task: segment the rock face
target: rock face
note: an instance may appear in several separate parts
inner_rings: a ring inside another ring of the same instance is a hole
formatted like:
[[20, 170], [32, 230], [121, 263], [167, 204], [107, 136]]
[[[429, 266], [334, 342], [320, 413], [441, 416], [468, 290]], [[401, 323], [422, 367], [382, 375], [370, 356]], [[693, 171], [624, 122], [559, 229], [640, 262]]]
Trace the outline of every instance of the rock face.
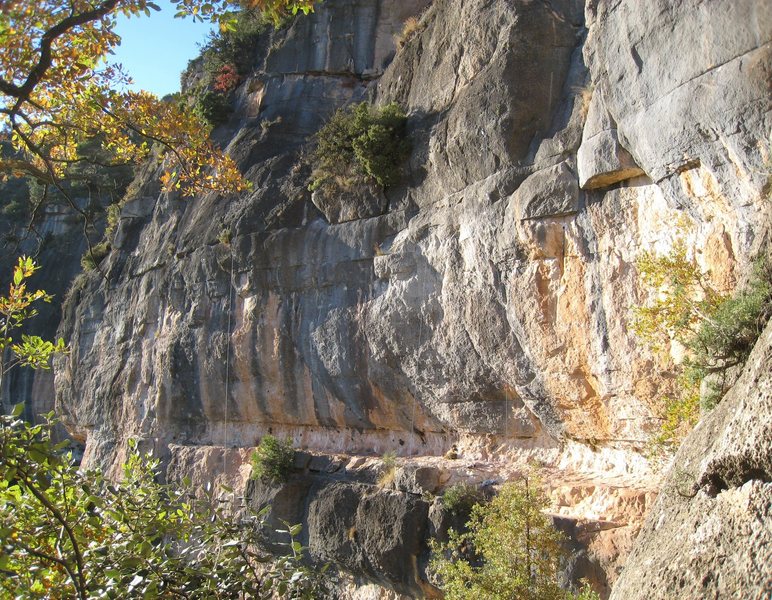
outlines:
[[[717, 287], [731, 290], [769, 240], [772, 204], [768, 201], [772, 4], [750, 0], [657, 1], [497, 0], [328, 0], [313, 14], [266, 38], [255, 73], [237, 90], [236, 113], [216, 134], [255, 185], [253, 192], [237, 199], [206, 195], [187, 201], [160, 193], [152, 173], [146, 173], [123, 208], [103, 278], [93, 276], [68, 302], [61, 330], [73, 351], [56, 365], [57, 407], [71, 433], [86, 443], [85, 461], [109, 467], [119, 464], [128, 437], [138, 438], [177, 466], [184, 447], [251, 447], [266, 433], [291, 437], [296, 446], [328, 452], [441, 456], [453, 446], [469, 461], [489, 461], [505, 474], [530, 459], [570, 480], [597, 481], [639, 497], [657, 483], [642, 452], [673, 380], [668, 360], [645, 349], [628, 330], [632, 308], [647, 298], [638, 285], [635, 261], [645, 249], [665, 253], [680, 236]], [[366, 190], [316, 205], [307, 188], [308, 167], [299, 159], [311, 135], [338, 106], [368, 97], [379, 103], [398, 101], [406, 110], [413, 149], [402, 183], [362, 202]], [[319, 524], [310, 545], [321, 557], [352, 543], [339, 531], [325, 533], [324, 507], [353, 495], [350, 487], [331, 487], [307, 518]], [[366, 577], [382, 571], [397, 590], [408, 585], [389, 558], [399, 554], [385, 533], [360, 530], [388, 555], [376, 560], [352, 551], [351, 566]], [[397, 52], [393, 39], [408, 16], [420, 15], [418, 31]], [[599, 526], [593, 543], [625, 546], [636, 531], [631, 527], [614, 539]], [[597, 509], [572, 492], [564, 494], [565, 508]], [[604, 575], [611, 584], [621, 563], [611, 560]], [[353, 499], [348, 524], [360, 531]], [[758, 484], [749, 484], [747, 498], [760, 498]], [[367, 511], [392, 511], [376, 503]]]
[[602, 89], [595, 91], [588, 90], [587, 93], [591, 98], [588, 109], [587, 118], [584, 126], [582, 143], [577, 153], [579, 184], [583, 189], [593, 189], [607, 187], [616, 183], [634, 178], [646, 174], [635, 162], [632, 156], [619, 142], [616, 125], [609, 114], [604, 101]]
[[740, 379], [715, 410], [699, 424], [682, 445], [624, 570], [613, 591], [612, 598], [624, 599], [649, 598], [671, 598], [676, 589], [680, 598], [765, 598], [772, 588], [772, 399], [772, 323], [759, 341]]

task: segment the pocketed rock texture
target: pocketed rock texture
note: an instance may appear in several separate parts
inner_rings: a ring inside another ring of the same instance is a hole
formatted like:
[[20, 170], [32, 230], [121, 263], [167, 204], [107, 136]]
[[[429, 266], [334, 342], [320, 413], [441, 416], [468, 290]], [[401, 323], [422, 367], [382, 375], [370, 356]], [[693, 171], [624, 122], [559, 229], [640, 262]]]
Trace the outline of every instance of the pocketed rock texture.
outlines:
[[[327, 0], [313, 13], [262, 39], [254, 72], [237, 90], [233, 118], [215, 133], [254, 184], [254, 191], [236, 199], [203, 195], [189, 201], [161, 194], [151, 166], [140, 176], [123, 208], [102, 278], [93, 273], [67, 302], [61, 330], [73, 350], [56, 364], [57, 408], [71, 433], [86, 444], [85, 462], [116, 469], [132, 436], [180, 469], [201, 470], [191, 457], [220, 446], [243, 489], [245, 455], [265, 433], [290, 437], [298, 448], [353, 457], [394, 451], [406, 461], [437, 460], [454, 447], [467, 466], [453, 471], [451, 482], [476, 469], [499, 481], [515, 475], [530, 460], [550, 479], [555, 513], [602, 523], [582, 543], [597, 556], [606, 584], [616, 579], [657, 478], [644, 454], [647, 442], [660, 423], [662, 399], [674, 386], [671, 359], [642, 346], [629, 330], [632, 308], [646, 301], [651, 291], [640, 288], [635, 263], [643, 251], [667, 252], [680, 237], [715, 286], [728, 292], [741, 281], [770, 238], [769, 158], [772, 4], [758, 1], [518, 0]], [[310, 167], [301, 160], [312, 135], [338, 106], [367, 98], [404, 106], [413, 150], [400, 184], [365, 200], [366, 188], [348, 192], [332, 203], [315, 202], [307, 188]], [[349, 567], [380, 585], [417, 594], [387, 562], [366, 564], [355, 551]], [[410, 15], [419, 17], [416, 31], [396, 51], [394, 37]], [[619, 503], [637, 507], [624, 518], [606, 518]], [[322, 535], [309, 515], [309, 541]], [[341, 530], [328, 539], [348, 544]], [[223, 476], [213, 459], [210, 478]]]
[[670, 472], [611, 596], [617, 599], [672, 598], [674, 594], [683, 599], [724, 598], [767, 598], [772, 588], [772, 429], [772, 323], [759, 340], [739, 380], [714, 411], [699, 423], [679, 449]]

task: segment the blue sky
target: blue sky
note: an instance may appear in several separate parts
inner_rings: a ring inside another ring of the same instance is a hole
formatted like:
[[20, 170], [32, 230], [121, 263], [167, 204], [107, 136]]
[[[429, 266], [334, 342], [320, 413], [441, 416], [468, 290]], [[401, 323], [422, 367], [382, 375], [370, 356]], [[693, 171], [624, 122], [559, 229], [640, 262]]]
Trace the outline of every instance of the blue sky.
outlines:
[[185, 68], [189, 60], [198, 55], [197, 43], [203, 43], [212, 27], [210, 23], [196, 23], [191, 19], [174, 19], [175, 11], [169, 2], [158, 2], [162, 9], [160, 12], [151, 11], [151, 17], [142, 16], [129, 19], [120, 16], [116, 31], [122, 38], [122, 43], [116, 50], [116, 55], [110, 58], [110, 62], [121, 63], [134, 82], [133, 88], [146, 90], [154, 93], [160, 97], [179, 90], [179, 75]]

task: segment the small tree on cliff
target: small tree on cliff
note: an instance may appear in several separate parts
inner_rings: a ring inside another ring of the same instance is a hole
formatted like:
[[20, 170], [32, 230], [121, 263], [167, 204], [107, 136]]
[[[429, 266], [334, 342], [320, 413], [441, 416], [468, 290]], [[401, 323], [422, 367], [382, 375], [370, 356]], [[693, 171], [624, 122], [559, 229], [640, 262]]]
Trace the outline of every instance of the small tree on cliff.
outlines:
[[650, 295], [649, 301], [633, 309], [632, 329], [639, 338], [654, 350], [669, 346], [673, 340], [682, 345], [686, 352], [683, 360], [675, 366], [678, 384], [673, 395], [662, 399], [662, 427], [654, 442], [656, 448], [675, 449], [698, 421], [701, 411], [710, 410], [719, 402], [732, 382], [732, 376], [746, 361], [755, 343], [772, 313], [772, 259], [758, 260], [747, 283], [730, 294], [721, 293], [712, 285], [709, 277], [688, 254], [684, 239], [678, 238], [668, 254], [656, 255], [645, 251], [639, 258], [636, 265], [644, 288]]
[[[13, 271], [12, 279], [7, 296], [0, 296], [0, 400], [4, 400], [2, 394], [4, 375], [15, 366], [28, 366], [35, 368], [48, 369], [51, 356], [57, 353], [67, 352], [63, 339], [53, 342], [44, 340], [38, 336], [22, 335], [19, 339], [15, 334], [25, 321], [37, 314], [34, 304], [38, 301], [50, 302], [51, 296], [40, 290], [28, 290], [27, 281], [39, 267], [28, 257], [20, 257]], [[5, 403], [0, 402], [0, 408]]]
[[[485, 598], [491, 600], [563, 600], [575, 597], [557, 585], [557, 573], [560, 559], [565, 553], [562, 545], [563, 537], [552, 525], [550, 518], [543, 512], [548, 504], [546, 496], [540, 491], [538, 480], [527, 477], [522, 480], [504, 484], [496, 497], [489, 503], [475, 504], [465, 533], [450, 531], [448, 543], [442, 544], [432, 541], [433, 558], [429, 567], [438, 577], [447, 600], [465, 600], [469, 598]], [[586, 586], [579, 597], [589, 600], [598, 597]]]

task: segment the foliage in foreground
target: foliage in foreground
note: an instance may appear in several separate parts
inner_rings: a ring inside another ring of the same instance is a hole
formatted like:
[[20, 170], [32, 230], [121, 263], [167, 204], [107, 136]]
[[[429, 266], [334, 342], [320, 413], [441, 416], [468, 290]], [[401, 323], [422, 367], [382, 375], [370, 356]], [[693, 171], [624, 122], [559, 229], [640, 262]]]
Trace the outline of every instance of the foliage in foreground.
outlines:
[[311, 189], [323, 189], [331, 191], [348, 188], [361, 182], [372, 181], [383, 187], [394, 185], [400, 177], [400, 166], [410, 153], [410, 144], [406, 137], [406, 114], [397, 104], [392, 103], [379, 108], [362, 103], [338, 111], [316, 135], [317, 145], [312, 157], [313, 171]]
[[16, 418], [21, 412], [21, 405], [13, 416], [0, 416], [0, 590], [2, 597], [25, 598], [259, 598], [323, 598], [327, 592], [318, 574], [301, 565], [302, 548], [295, 538], [300, 526], [287, 527], [287, 555], [276, 559], [260, 549], [266, 511], [254, 515], [244, 508], [235, 515], [230, 504], [209, 491], [196, 496], [187, 487], [156, 483], [158, 461], [133, 445], [120, 482], [109, 481], [99, 470], [81, 471], [73, 463], [72, 456], [50, 440], [51, 421], [33, 427]]
[[[15, 337], [15, 331], [21, 327], [26, 319], [34, 317], [38, 312], [32, 305], [38, 301], [50, 302], [53, 297], [41, 290], [28, 291], [27, 281], [39, 268], [30, 257], [21, 256], [13, 270], [12, 279], [7, 296], [0, 296], [0, 390], [2, 390], [3, 377], [11, 369], [17, 366], [28, 366], [34, 368], [48, 369], [50, 359], [53, 354], [67, 352], [66, 346], [61, 338], [55, 342], [44, 340], [38, 336], [23, 334], [20, 339]], [[6, 349], [10, 350], [10, 359], [6, 361]]]
[[257, 448], [253, 453], [251, 458], [252, 466], [252, 477], [272, 483], [280, 483], [286, 481], [292, 469], [295, 452], [290, 440], [281, 440], [271, 435], [265, 435], [261, 440]]
[[656, 448], [676, 448], [697, 422], [701, 413], [715, 407], [732, 382], [732, 375], [744, 364], [772, 312], [772, 261], [757, 260], [752, 276], [746, 285], [732, 295], [719, 293], [692, 259], [688, 257], [685, 243], [679, 239], [668, 254], [659, 256], [644, 252], [637, 264], [644, 287], [658, 295], [651, 301], [633, 311], [633, 332], [655, 350], [667, 346], [673, 339], [683, 346], [686, 352], [683, 362], [678, 367], [677, 394], [663, 399], [664, 411], [662, 429], [653, 442]]
[[[547, 500], [535, 480], [506, 483], [491, 503], [474, 504], [465, 534], [450, 530], [448, 543], [440, 544], [433, 540], [431, 545], [433, 556], [429, 569], [437, 575], [447, 600], [466, 600], [470, 598], [485, 598], [491, 600], [564, 600], [577, 597], [557, 585], [557, 574], [560, 558], [564, 555], [563, 536], [553, 527], [549, 517], [543, 511], [547, 506]], [[578, 597], [584, 600], [598, 598], [586, 585]]]
[[[187, 487], [156, 483], [158, 461], [132, 445], [121, 482], [109, 481], [99, 470], [80, 471], [63, 445], [51, 442], [52, 414], [43, 424], [32, 426], [19, 419], [24, 407], [19, 403], [10, 415], [0, 415], [0, 596], [22, 600], [30, 598], [257, 598], [321, 598], [326, 592], [320, 576], [300, 564], [303, 550], [295, 539], [300, 527], [287, 525], [287, 556], [274, 558], [260, 548], [266, 511], [254, 514], [244, 507], [236, 513], [233, 504], [216, 497], [210, 490], [197, 496]], [[0, 297], [0, 352], [10, 347], [13, 358], [7, 365], [0, 364], [0, 374], [16, 366], [47, 368], [52, 353], [66, 351], [62, 340], [55, 344], [23, 335], [21, 343], [14, 342], [15, 330], [36, 314], [32, 304], [49, 298], [42, 290], [27, 291], [26, 280], [38, 268], [30, 258], [21, 257], [14, 271], [8, 297]]]
[[[128, 78], [118, 65], [109, 64], [109, 56], [121, 40], [115, 29], [118, 16], [137, 18], [161, 7], [148, 0], [75, 0], [65, 3], [53, 0], [18, 0], [4, 3], [0, 18], [0, 129], [9, 136], [15, 155], [0, 158], [0, 176], [28, 176], [54, 186], [65, 195], [63, 180], [69, 167], [78, 163], [77, 147], [84, 142], [99, 140], [113, 167], [138, 162], [150, 157], [153, 144], [163, 149], [165, 171], [162, 181], [165, 191], [178, 190], [189, 196], [204, 189], [233, 194], [248, 189], [234, 162], [210, 142], [207, 129], [199, 114], [172, 102], [164, 102], [146, 92], [122, 91]], [[311, 12], [317, 0], [174, 0], [179, 16], [217, 23], [224, 32], [237, 30], [235, 14], [243, 8], [259, 11], [276, 24], [291, 14]]]

